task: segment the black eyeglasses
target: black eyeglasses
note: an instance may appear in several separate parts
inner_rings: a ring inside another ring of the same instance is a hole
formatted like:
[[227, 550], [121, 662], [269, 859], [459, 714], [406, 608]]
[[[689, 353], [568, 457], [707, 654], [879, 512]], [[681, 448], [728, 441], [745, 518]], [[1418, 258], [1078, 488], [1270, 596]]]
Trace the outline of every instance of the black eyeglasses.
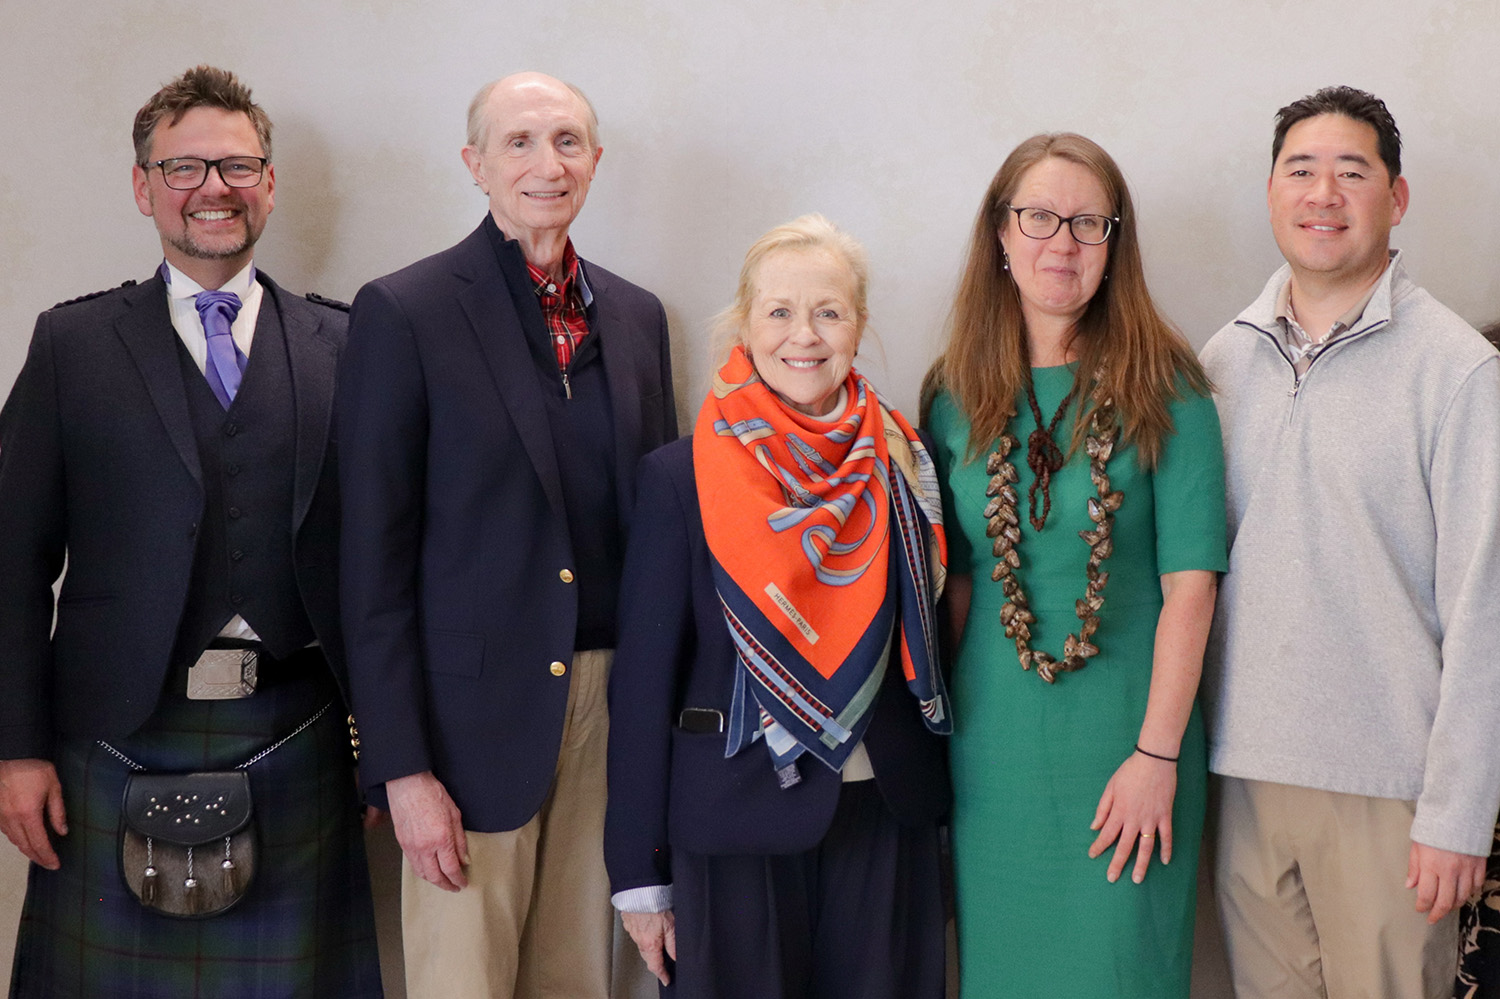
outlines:
[[211, 168], [216, 169], [225, 185], [235, 188], [250, 188], [259, 184], [269, 160], [265, 157], [245, 156], [232, 156], [214, 160], [192, 157], [180, 157], [164, 159], [142, 165], [147, 172], [152, 168], [160, 168], [164, 181], [169, 188], [180, 190], [192, 190], [201, 187], [206, 181]]
[[1057, 233], [1064, 223], [1068, 224], [1072, 237], [1081, 244], [1096, 245], [1107, 242], [1120, 218], [1094, 214], [1081, 214], [1070, 217], [1063, 217], [1054, 212], [1039, 208], [1007, 206], [1007, 209], [1016, 213], [1020, 230], [1024, 236], [1036, 239], [1048, 239]]

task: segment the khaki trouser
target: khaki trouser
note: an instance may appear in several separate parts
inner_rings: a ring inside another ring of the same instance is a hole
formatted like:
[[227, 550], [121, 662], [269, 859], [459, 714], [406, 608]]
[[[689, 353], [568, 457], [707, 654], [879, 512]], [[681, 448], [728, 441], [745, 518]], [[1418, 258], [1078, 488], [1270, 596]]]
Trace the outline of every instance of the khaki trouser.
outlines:
[[1415, 911], [1416, 891], [1405, 887], [1414, 803], [1226, 777], [1216, 778], [1217, 809], [1216, 892], [1236, 999], [1445, 999], [1452, 995], [1457, 959], [1457, 912], [1429, 927], [1424, 914]]
[[458, 893], [446, 892], [418, 877], [409, 862], [403, 861], [402, 916], [407, 989], [410, 999], [608, 999], [614, 918], [602, 849], [606, 794], [607, 684], [611, 650], [575, 653], [560, 753], [552, 790], [537, 815], [519, 829], [498, 833], [467, 832], [469, 885]]

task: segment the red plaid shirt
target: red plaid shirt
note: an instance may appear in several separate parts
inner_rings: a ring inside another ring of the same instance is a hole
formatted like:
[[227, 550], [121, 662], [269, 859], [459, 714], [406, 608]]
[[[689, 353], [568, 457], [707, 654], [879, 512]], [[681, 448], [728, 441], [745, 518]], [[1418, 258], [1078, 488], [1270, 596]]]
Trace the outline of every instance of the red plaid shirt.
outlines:
[[566, 372], [577, 348], [588, 332], [585, 307], [580, 287], [578, 258], [569, 239], [564, 251], [562, 267], [564, 279], [556, 284], [547, 273], [527, 261], [527, 268], [539, 300], [550, 339], [553, 345], [560, 370]]

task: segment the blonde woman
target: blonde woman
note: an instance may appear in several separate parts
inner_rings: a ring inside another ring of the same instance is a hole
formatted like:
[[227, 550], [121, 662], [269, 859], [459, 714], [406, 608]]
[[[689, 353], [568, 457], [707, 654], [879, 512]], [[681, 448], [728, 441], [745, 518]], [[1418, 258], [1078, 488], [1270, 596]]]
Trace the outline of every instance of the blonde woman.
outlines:
[[935, 469], [924, 442], [852, 365], [866, 326], [867, 269], [860, 245], [817, 215], [774, 228], [749, 249], [726, 325], [734, 344], [700, 410], [694, 434], [644, 458], [624, 576], [618, 648], [610, 683], [609, 800], [605, 848], [616, 903], [649, 968], [678, 995], [722, 999], [938, 999], [943, 989], [943, 928], [937, 821], [950, 803], [942, 738], [949, 716], [935, 657], [935, 598], [942, 588], [944, 547]]

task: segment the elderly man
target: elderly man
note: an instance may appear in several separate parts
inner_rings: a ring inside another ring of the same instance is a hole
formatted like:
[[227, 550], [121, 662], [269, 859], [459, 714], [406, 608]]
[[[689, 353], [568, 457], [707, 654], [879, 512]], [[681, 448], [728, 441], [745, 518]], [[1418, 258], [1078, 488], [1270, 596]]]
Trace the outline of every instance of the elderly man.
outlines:
[[1500, 797], [1500, 672], [1494, 644], [1500, 623], [1500, 357], [1475, 331], [1413, 282], [1389, 238], [1409, 204], [1396, 125], [1383, 102], [1360, 90], [1332, 86], [1279, 111], [1268, 194], [1272, 231], [1287, 262], [1250, 307], [1209, 341], [1202, 358], [1215, 383], [1225, 439], [1231, 554], [1211, 641], [1204, 687], [1209, 710], [1210, 766], [1221, 778], [1217, 886], [1236, 994], [1242, 998], [1451, 996], [1456, 954], [1456, 909], [1481, 883]]
[[576, 255], [567, 233], [584, 202], [601, 153], [594, 112], [581, 91], [548, 76], [523, 72], [484, 87], [471, 102], [463, 160], [490, 204], [478, 228], [454, 247], [366, 285], [355, 300], [340, 397], [344, 505], [343, 604], [362, 739], [361, 774], [375, 798], [386, 797], [403, 853], [403, 928], [409, 990], [413, 996], [560, 996], [603, 999], [608, 993], [612, 918], [602, 854], [607, 726], [605, 703], [625, 521], [637, 458], [676, 436], [666, 321], [656, 297]]
[[[200, 65], [163, 87], [137, 114], [134, 125], [136, 205], [157, 227], [165, 260], [148, 280], [60, 305], [40, 315], [24, 368], [0, 416], [0, 510], [0, 827], [32, 862], [16, 953], [12, 996], [99, 997], [160, 995], [346, 997], [381, 995], [371, 904], [339, 681], [343, 675], [336, 586], [337, 474], [331, 440], [335, 371], [347, 324], [343, 311], [291, 296], [254, 267], [252, 252], [275, 202], [270, 120], [232, 73]], [[141, 789], [165, 780], [181, 799], [198, 799], [203, 776], [192, 771], [221, 771], [229, 789], [182, 811]], [[170, 830], [184, 822], [205, 831], [191, 836]], [[67, 563], [55, 611], [51, 587]]]

